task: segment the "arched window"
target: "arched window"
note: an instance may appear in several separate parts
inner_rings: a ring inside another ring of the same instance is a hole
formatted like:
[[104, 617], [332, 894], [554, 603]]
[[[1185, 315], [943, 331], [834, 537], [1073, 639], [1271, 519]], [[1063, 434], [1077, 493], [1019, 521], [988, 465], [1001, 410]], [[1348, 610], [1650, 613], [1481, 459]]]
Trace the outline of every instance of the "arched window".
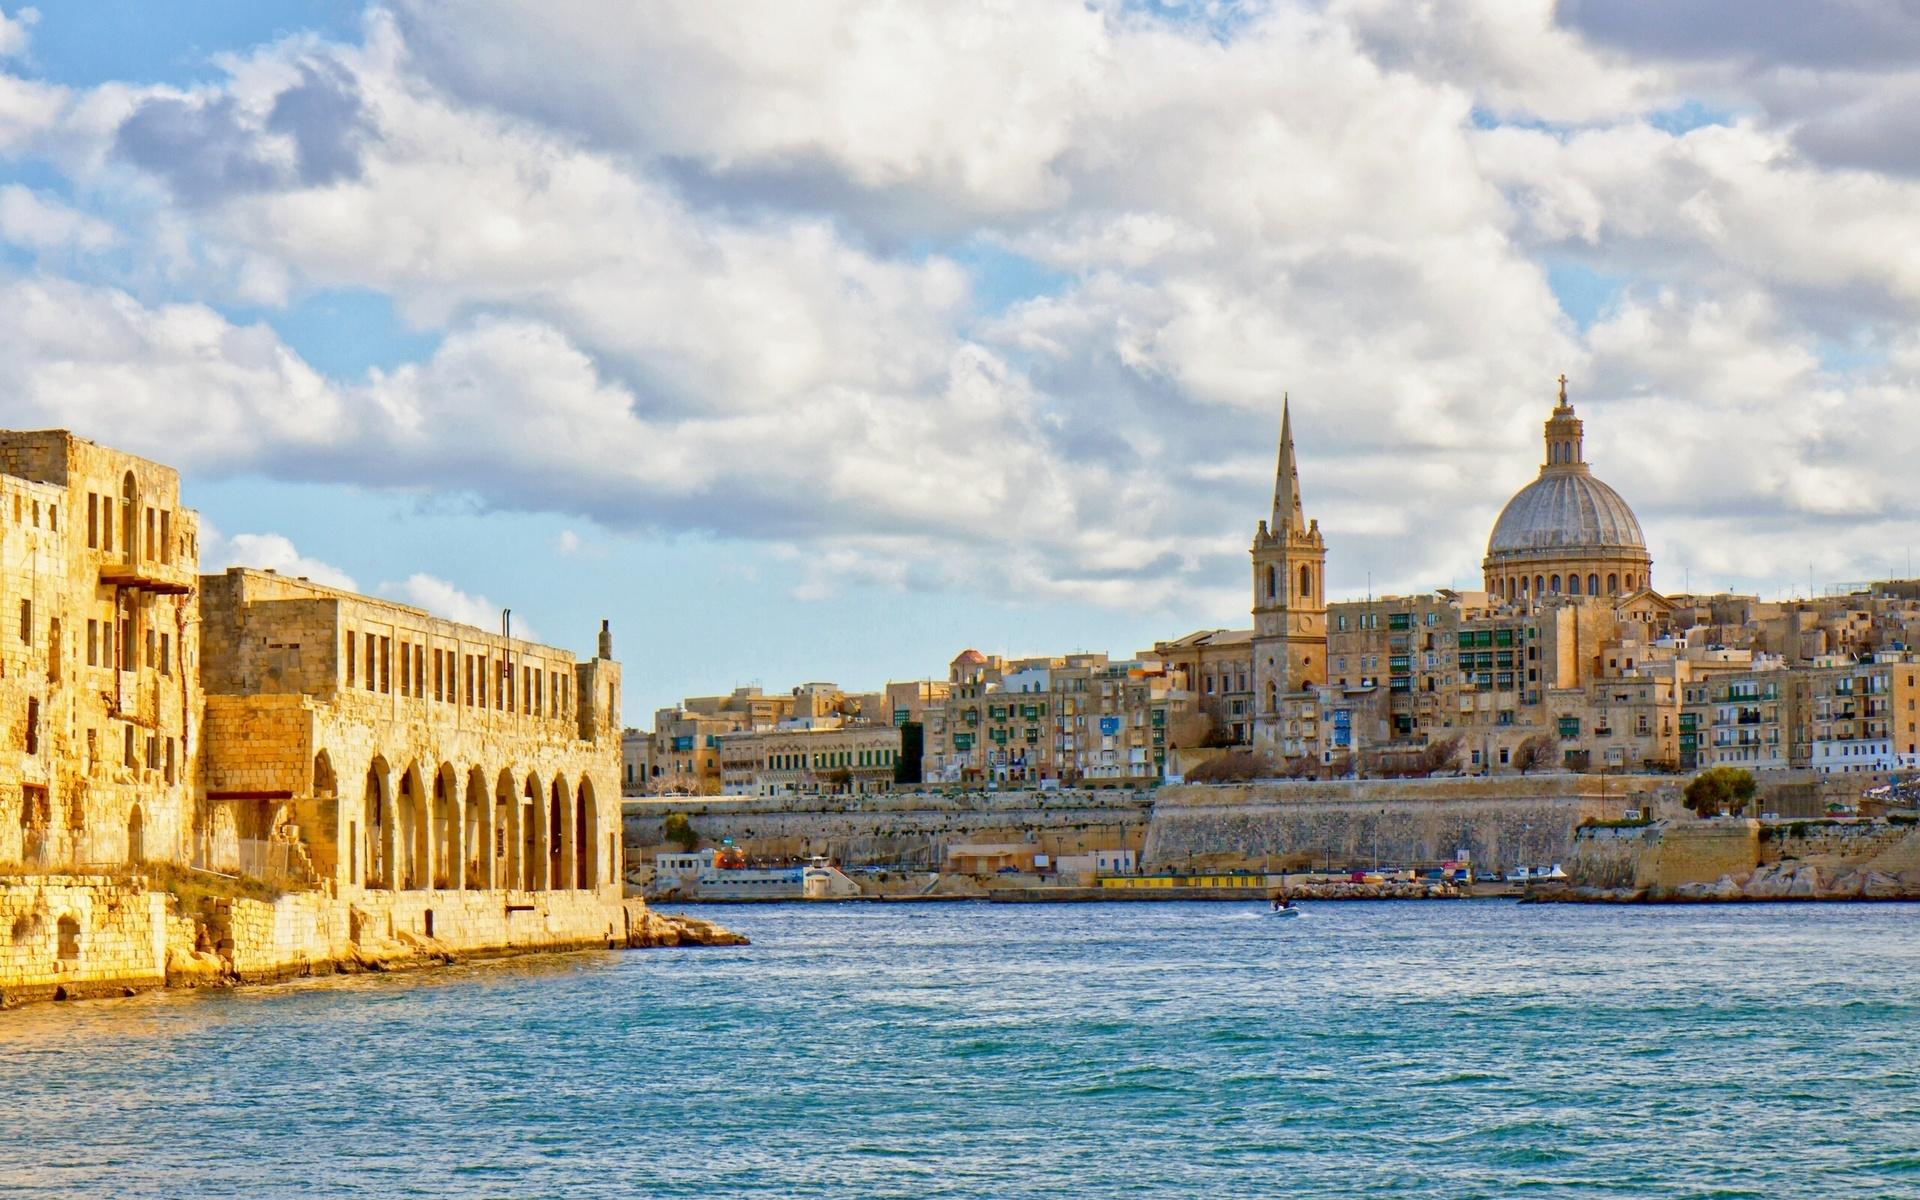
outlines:
[[1588, 575], [1588, 580], [1587, 587], [1589, 595], [1599, 595], [1599, 577], [1597, 573]]
[[1268, 566], [1266, 576], [1266, 592], [1268, 600], [1275, 600], [1277, 596], [1277, 570], [1272, 566]]
[[1635, 585], [1634, 581], [1635, 577], [1630, 573], [1625, 576], [1625, 586], [1628, 591], [1634, 590]]
[[1568, 593], [1576, 596], [1581, 594], [1581, 578], [1576, 574], [1569, 576], [1567, 581]]
[[1266, 712], [1271, 713], [1277, 712], [1277, 686], [1275, 682], [1270, 680], [1267, 689]]
[[1312, 590], [1310, 568], [1303, 565], [1300, 569], [1300, 579], [1299, 598], [1302, 603], [1310, 603], [1312, 598]]
[[1562, 581], [1560, 576], [1557, 574], [1550, 576], [1549, 587], [1552, 594], [1560, 594], [1562, 589]]
[[1537, 575], [1534, 577], [1533, 594], [1536, 597], [1543, 595], [1546, 589], [1544, 577]]
[[1619, 577], [1617, 573], [1608, 575], [1608, 591], [1610, 595], [1618, 595], [1620, 590], [1619, 585]]

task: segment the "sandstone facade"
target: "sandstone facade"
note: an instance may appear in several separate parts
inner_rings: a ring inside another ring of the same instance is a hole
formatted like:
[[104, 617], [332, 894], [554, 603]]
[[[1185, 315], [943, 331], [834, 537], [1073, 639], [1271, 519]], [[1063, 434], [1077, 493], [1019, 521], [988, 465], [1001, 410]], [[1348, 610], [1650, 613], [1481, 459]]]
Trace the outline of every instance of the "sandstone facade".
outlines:
[[[0, 433], [0, 817], [0, 994], [70, 994], [210, 975], [241, 978], [387, 954], [399, 943], [443, 953], [611, 944], [626, 938], [620, 812], [620, 671], [604, 624], [594, 658], [444, 620], [418, 609], [257, 570], [199, 575], [196, 515], [180, 506], [177, 472], [58, 431]], [[259, 880], [257, 900], [241, 887], [193, 912], [169, 912], [166, 893], [147, 886], [146, 875]]]

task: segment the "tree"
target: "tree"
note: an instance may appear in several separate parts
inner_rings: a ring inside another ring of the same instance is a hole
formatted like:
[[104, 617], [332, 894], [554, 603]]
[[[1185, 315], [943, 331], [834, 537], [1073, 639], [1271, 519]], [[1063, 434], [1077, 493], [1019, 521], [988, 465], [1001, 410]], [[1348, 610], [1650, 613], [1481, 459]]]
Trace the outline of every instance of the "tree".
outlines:
[[663, 837], [666, 842], [680, 847], [683, 852], [691, 852], [698, 847], [699, 836], [684, 813], [675, 812], [667, 815], [663, 822]]
[[1751, 772], [1734, 767], [1721, 766], [1706, 769], [1688, 783], [1684, 793], [1684, 804], [1702, 818], [1741, 811], [1753, 800], [1757, 792], [1757, 781]]
[[1554, 765], [1558, 756], [1558, 743], [1552, 735], [1540, 732], [1523, 740], [1516, 749], [1511, 762], [1524, 775], [1535, 769], [1541, 769]]
[[1464, 738], [1457, 735], [1444, 741], [1430, 742], [1422, 752], [1419, 766], [1422, 773], [1427, 776], [1459, 770], [1464, 751]]
[[1186, 781], [1194, 783], [1232, 783], [1272, 777], [1273, 771], [1272, 764], [1264, 754], [1249, 750], [1232, 750], [1212, 758], [1186, 774]]

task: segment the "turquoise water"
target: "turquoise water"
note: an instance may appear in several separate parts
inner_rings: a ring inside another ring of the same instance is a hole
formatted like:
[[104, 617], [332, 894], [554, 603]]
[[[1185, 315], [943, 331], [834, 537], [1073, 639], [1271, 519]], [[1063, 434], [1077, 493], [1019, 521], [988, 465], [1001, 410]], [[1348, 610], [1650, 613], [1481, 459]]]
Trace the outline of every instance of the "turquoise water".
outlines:
[[756, 939], [751, 948], [574, 956], [243, 991], [37, 1007], [0, 1014], [0, 1196], [1329, 1196], [1920, 1196], [1920, 907], [1531, 908], [1481, 903], [1314, 905], [1296, 922], [1219, 904], [778, 906], [708, 910]]

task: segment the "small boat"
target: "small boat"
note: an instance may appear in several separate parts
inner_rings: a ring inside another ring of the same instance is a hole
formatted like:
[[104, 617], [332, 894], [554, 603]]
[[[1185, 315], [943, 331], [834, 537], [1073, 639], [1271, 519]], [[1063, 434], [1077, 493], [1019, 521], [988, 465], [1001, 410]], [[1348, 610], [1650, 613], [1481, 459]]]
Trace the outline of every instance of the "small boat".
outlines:
[[1268, 908], [1264, 915], [1274, 918], [1296, 918], [1301, 915], [1301, 909], [1295, 906], [1280, 908]]

